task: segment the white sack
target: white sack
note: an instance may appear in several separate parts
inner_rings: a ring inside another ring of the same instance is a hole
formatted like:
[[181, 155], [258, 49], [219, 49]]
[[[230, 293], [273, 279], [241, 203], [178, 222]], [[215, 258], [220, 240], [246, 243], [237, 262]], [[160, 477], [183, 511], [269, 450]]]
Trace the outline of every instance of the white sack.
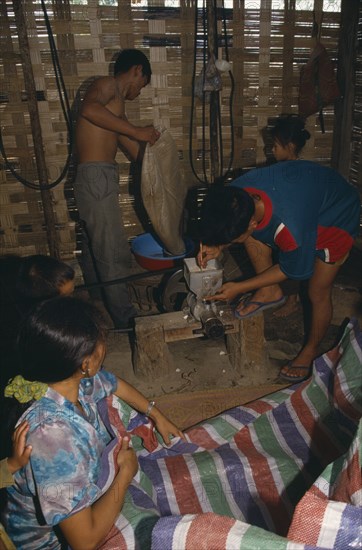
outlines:
[[169, 131], [165, 129], [153, 147], [147, 144], [142, 165], [141, 186], [142, 201], [149, 216], [155, 232], [164, 245], [165, 251], [173, 255], [182, 255], [185, 251], [185, 246], [182, 236], [182, 221], [187, 189], [183, 181], [176, 145]]

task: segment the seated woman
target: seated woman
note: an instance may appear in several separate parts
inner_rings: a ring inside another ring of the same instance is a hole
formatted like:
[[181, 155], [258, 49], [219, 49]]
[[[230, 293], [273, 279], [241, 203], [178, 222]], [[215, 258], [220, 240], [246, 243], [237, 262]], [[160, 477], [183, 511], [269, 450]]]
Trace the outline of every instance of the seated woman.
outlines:
[[[10, 382], [5, 391], [5, 395], [26, 404], [27, 408], [18, 422], [26, 420], [29, 426], [27, 444], [33, 446], [29, 463], [15, 474], [15, 484], [7, 489], [7, 501], [3, 522], [7, 531], [17, 548], [28, 549], [59, 549], [70, 545], [72, 550], [96, 548], [108, 534], [122, 508], [127, 490], [138, 469], [137, 459], [127, 436], [116, 442], [105, 426], [97, 406], [102, 399], [112, 393], [152, 419], [166, 444], [170, 444], [170, 436], [184, 437], [181, 431], [135, 388], [108, 372], [100, 371], [105, 355], [105, 337], [98, 311], [90, 304], [71, 297], [60, 297], [41, 303], [25, 321], [20, 331], [18, 341], [22, 372]], [[110, 481], [107, 485], [98, 484], [102, 458], [108, 446], [117, 444], [119, 449]]]

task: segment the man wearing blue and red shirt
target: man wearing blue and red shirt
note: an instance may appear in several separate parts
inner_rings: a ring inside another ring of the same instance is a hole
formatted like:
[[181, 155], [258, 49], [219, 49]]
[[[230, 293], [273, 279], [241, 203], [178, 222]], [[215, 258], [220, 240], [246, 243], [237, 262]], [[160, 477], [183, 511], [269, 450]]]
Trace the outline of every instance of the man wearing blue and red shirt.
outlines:
[[[296, 358], [282, 369], [281, 375], [285, 380], [298, 381], [308, 376], [312, 362], [317, 354], [317, 349], [329, 326], [332, 316], [332, 285], [340, 267], [348, 255], [359, 228], [360, 201], [356, 189], [335, 171], [312, 162], [299, 160], [279, 163], [264, 168], [252, 170], [225, 187], [212, 188], [204, 203], [201, 216], [202, 250], [198, 257], [199, 264], [205, 267], [208, 260], [218, 256], [222, 248], [233, 243], [244, 243], [256, 272], [256, 276], [244, 281], [224, 284], [212, 300], [232, 300], [240, 294], [255, 290], [251, 299], [242, 302], [235, 313], [241, 320], [269, 307], [282, 303], [283, 296], [279, 284], [286, 279], [309, 280], [308, 293], [311, 304], [311, 325], [306, 343]], [[272, 264], [272, 250], [278, 251], [278, 263]]]

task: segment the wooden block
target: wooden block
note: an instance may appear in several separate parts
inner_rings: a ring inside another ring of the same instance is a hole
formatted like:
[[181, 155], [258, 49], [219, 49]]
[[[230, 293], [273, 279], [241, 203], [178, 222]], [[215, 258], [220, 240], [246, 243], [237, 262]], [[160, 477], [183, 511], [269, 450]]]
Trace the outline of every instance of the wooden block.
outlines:
[[176, 312], [166, 313], [159, 316], [159, 322], [162, 323], [164, 331], [165, 342], [172, 342], [194, 338], [203, 336], [201, 322], [186, 316], [181, 310]]
[[258, 315], [239, 321], [239, 332], [236, 334], [227, 334], [227, 349], [232, 366], [243, 376], [243, 385], [255, 385], [259, 383], [264, 383], [269, 374], [269, 359], [266, 350], [266, 343], [264, 335], [264, 317], [262, 313]]
[[[168, 343], [200, 337], [204, 335], [201, 322], [186, 316], [182, 311], [174, 312], [136, 318], [136, 324], [135, 328], [136, 338], [135, 350], [133, 358], [134, 368], [136, 376], [146, 379], [153, 380], [168, 374], [173, 367], [172, 356], [168, 348]], [[264, 330], [264, 318], [262, 313], [251, 318], [240, 322], [234, 318], [226, 331], [226, 345], [232, 366], [243, 376], [245, 385], [254, 385], [265, 381], [268, 375], [268, 369], [269, 363], [265, 345]]]
[[160, 322], [159, 315], [154, 316], [136, 318], [135, 332], [136, 336], [135, 348], [133, 358], [134, 371], [136, 376], [147, 380], [154, 380], [169, 373], [173, 363], [172, 358], [164, 338], [164, 333], [163, 326]]

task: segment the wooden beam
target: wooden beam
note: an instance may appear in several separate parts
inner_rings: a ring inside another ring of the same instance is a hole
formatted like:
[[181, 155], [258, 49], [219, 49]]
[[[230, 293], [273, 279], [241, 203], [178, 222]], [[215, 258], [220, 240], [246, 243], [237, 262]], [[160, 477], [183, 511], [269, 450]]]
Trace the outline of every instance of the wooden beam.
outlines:
[[353, 109], [355, 98], [355, 69], [357, 46], [357, 35], [359, 11], [359, 0], [342, 0], [341, 13], [341, 21], [338, 52], [337, 79], [341, 93], [341, 97], [336, 101], [331, 164], [335, 169], [347, 179], [349, 178], [351, 162], [351, 148], [353, 116]]

